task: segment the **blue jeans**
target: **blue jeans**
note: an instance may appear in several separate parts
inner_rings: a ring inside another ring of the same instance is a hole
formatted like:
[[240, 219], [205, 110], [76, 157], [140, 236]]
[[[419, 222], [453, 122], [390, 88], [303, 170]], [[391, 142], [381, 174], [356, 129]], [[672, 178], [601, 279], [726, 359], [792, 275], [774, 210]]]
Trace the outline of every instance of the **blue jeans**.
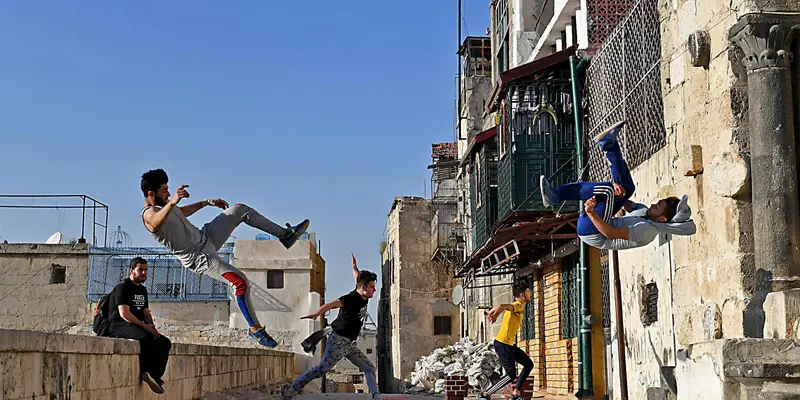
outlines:
[[334, 331], [329, 334], [326, 342], [326, 346], [320, 364], [307, 371], [294, 381], [291, 388], [297, 392], [301, 390], [309, 383], [315, 379], [321, 378], [323, 374], [331, 370], [342, 358], [346, 358], [364, 373], [365, 379], [373, 398], [379, 394], [376, 379], [376, 368], [372, 363], [361, 351], [357, 346], [355, 340], [341, 336]]
[[[612, 182], [575, 182], [552, 188], [559, 201], [587, 200], [595, 196], [597, 200], [595, 210], [605, 222], [609, 223], [611, 219], [632, 196], [635, 190], [635, 186], [628, 167], [622, 155], [619, 145], [615, 142], [606, 149], [606, 157], [610, 161], [612, 178], [613, 182], [622, 186], [625, 190], [625, 195], [621, 197], [614, 196]], [[585, 236], [600, 233], [591, 221], [585, 212], [579, 217], [577, 228], [578, 235]]]

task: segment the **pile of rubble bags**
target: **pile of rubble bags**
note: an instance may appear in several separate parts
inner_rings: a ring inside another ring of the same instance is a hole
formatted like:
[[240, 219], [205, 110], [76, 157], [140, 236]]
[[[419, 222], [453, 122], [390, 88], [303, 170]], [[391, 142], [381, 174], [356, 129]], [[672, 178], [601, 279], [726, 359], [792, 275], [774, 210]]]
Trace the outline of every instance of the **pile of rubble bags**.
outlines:
[[479, 391], [483, 391], [489, 388], [492, 382], [497, 380], [503, 373], [497, 356], [491, 346], [490, 342], [479, 344], [474, 343], [468, 338], [464, 338], [452, 346], [436, 349], [431, 355], [421, 357], [415, 364], [415, 370], [411, 375], [411, 388], [404, 392], [408, 394], [419, 394], [427, 392], [429, 394], [441, 394], [444, 390], [445, 376], [467, 376], [470, 389]]

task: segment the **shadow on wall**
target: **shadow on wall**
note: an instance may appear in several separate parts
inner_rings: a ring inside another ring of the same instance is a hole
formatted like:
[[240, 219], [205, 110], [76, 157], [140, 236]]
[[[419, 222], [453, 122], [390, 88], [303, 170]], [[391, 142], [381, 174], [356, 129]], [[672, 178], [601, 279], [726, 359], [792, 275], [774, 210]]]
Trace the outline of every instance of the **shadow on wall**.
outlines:
[[772, 291], [772, 280], [773, 276], [771, 272], [760, 269], [756, 272], [755, 285], [755, 291], [750, 300], [744, 312], [744, 337], [751, 338], [764, 338], [764, 329], [766, 318], [763, 306], [767, 296]]
[[262, 288], [257, 286], [248, 286], [252, 291], [252, 296], [254, 304], [254, 308], [258, 310], [268, 311], [287, 312], [294, 311], [290, 307]]

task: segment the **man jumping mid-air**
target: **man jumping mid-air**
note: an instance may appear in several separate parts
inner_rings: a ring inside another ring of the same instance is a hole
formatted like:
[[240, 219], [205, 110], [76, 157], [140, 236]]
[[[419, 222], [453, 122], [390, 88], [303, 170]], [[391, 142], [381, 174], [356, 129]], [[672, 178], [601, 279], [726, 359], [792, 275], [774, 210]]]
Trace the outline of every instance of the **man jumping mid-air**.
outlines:
[[[283, 245], [288, 249], [295, 243], [308, 228], [310, 222], [306, 220], [295, 226], [287, 224], [287, 228], [282, 228], [246, 205], [239, 204], [229, 207], [227, 202], [221, 199], [208, 199], [181, 207], [177, 206], [181, 199], [188, 198], [187, 185], [181, 185], [176, 191], [175, 195], [170, 198], [167, 173], [160, 168], [143, 173], [141, 181], [141, 189], [145, 198], [145, 205], [142, 211], [144, 225], [157, 241], [172, 251], [180, 260], [183, 266], [200, 274], [205, 274], [219, 281], [228, 282], [235, 294], [235, 298], [244, 318], [250, 326], [248, 337], [261, 345], [268, 347], [276, 347], [277, 343], [266, 331], [258, 321], [253, 307], [248, 280], [242, 272], [223, 260], [217, 253], [238, 225], [243, 222], [248, 225], [278, 237]], [[208, 205], [221, 208], [225, 211], [199, 229], [186, 218]]]
[[297, 378], [290, 387], [285, 390], [283, 399], [288, 400], [293, 398], [307, 385], [313, 380], [321, 377], [335, 366], [342, 358], [346, 358], [363, 372], [368, 387], [373, 400], [379, 400], [381, 396], [377, 387], [375, 366], [362, 352], [356, 345], [367, 313], [369, 299], [373, 297], [376, 290], [377, 275], [370, 271], [358, 269], [355, 257], [352, 255], [352, 263], [353, 275], [356, 282], [356, 289], [324, 305], [312, 314], [301, 318], [315, 320], [331, 309], [339, 309], [338, 315], [331, 325], [332, 330], [328, 335], [324, 352], [320, 363]]
[[[610, 162], [612, 182], [575, 182], [552, 188], [543, 175], [540, 179], [541, 191], [545, 207], [550, 207], [561, 201], [583, 200], [585, 211], [578, 219], [577, 232], [581, 240], [591, 246], [602, 249], [621, 250], [644, 246], [653, 241], [659, 233], [664, 233], [690, 236], [696, 232], [696, 227], [691, 218], [691, 210], [687, 203], [688, 196], [684, 195], [681, 199], [670, 197], [660, 200], [649, 207], [629, 200], [634, 193], [635, 187], [629, 170], [622, 155], [616, 136], [626, 123], [622, 121], [594, 137]], [[614, 217], [622, 208], [627, 212], [626, 216]]]

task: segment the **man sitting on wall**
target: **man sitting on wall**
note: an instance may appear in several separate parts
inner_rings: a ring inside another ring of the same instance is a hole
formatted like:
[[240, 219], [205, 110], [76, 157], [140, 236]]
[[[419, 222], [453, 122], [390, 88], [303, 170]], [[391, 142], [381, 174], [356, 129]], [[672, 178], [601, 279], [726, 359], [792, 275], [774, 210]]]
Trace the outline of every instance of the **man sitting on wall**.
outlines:
[[[617, 139], [618, 133], [626, 123], [622, 120], [595, 137], [610, 163], [613, 182], [575, 182], [556, 187], [551, 187], [543, 174], [540, 179], [541, 190], [544, 206], [549, 207], [561, 201], [583, 200], [585, 211], [578, 219], [577, 232], [581, 240], [591, 246], [602, 249], [621, 250], [645, 246], [651, 242], [661, 233], [690, 236], [696, 232], [696, 227], [691, 218], [691, 210], [687, 202], [688, 196], [684, 195], [681, 199], [670, 197], [660, 200], [649, 207], [629, 201], [635, 189], [632, 177], [623, 157]], [[629, 214], [621, 217], [614, 217], [620, 210], [624, 210]]]
[[160, 394], [164, 393], [162, 376], [165, 372], [171, 346], [171, 342], [156, 329], [149, 309], [148, 292], [143, 284], [147, 278], [148, 266], [146, 260], [140, 257], [136, 257], [131, 261], [128, 278], [116, 285], [109, 297], [109, 324], [110, 336], [117, 338], [134, 339], [140, 341], [140, 363], [142, 380], [147, 383], [154, 392]]

